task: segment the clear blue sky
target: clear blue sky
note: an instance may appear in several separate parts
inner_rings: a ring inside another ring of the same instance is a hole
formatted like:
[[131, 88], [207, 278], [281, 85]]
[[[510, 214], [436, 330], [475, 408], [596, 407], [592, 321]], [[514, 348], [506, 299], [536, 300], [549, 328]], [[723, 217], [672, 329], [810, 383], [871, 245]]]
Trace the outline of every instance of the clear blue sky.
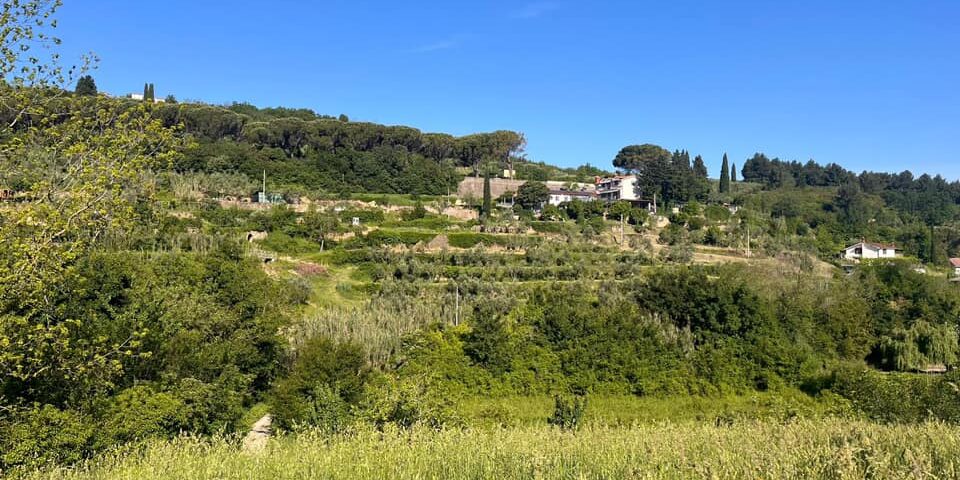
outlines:
[[942, 173], [952, 180], [960, 176], [960, 0], [891, 1], [571, 1], [388, 1], [342, 0], [315, 1], [177, 0], [134, 2], [115, 0], [66, 0], [60, 14], [60, 32], [69, 55], [92, 50], [103, 60], [94, 75], [101, 90], [117, 94], [142, 91], [143, 82], [155, 82], [157, 94], [216, 103], [245, 101], [261, 106], [307, 107], [326, 114], [346, 113], [354, 119], [460, 134], [509, 128], [527, 134], [529, 158], [567, 166], [589, 163], [607, 168], [622, 145], [650, 142], [703, 155], [715, 177], [724, 151], [738, 164], [758, 150], [779, 158], [839, 163], [851, 169]]

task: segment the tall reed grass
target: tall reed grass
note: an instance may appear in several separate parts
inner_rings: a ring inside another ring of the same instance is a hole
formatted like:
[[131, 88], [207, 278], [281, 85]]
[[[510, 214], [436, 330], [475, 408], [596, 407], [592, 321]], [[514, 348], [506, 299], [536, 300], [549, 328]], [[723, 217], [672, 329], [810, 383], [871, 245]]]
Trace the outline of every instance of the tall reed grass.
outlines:
[[235, 441], [186, 439], [149, 444], [141, 453], [119, 454], [78, 469], [27, 474], [28, 479], [118, 480], [123, 479], [294, 479], [317, 478], [342, 479], [599, 479], [628, 478], [661, 479], [692, 478], [751, 479], [960, 478], [960, 429], [939, 423], [887, 426], [857, 421], [823, 420], [790, 423], [758, 422], [722, 426], [687, 423], [650, 424], [623, 428], [594, 426], [571, 433], [543, 426], [500, 429], [435, 431], [427, 429], [410, 431], [363, 429], [332, 438], [310, 433], [271, 441], [267, 451], [258, 455], [242, 454]]

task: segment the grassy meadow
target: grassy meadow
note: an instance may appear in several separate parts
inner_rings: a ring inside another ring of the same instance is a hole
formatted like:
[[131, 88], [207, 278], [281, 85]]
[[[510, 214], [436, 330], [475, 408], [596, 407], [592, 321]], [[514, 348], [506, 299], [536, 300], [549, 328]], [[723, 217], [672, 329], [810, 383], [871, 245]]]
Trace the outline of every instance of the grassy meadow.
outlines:
[[292, 479], [315, 478], [348, 479], [527, 479], [586, 479], [619, 478], [654, 479], [695, 478], [754, 479], [955, 478], [960, 475], [960, 429], [940, 423], [889, 426], [850, 420], [820, 420], [789, 422], [747, 422], [724, 425], [685, 422], [640, 424], [626, 428], [590, 425], [574, 433], [543, 426], [494, 429], [443, 430], [417, 429], [412, 431], [361, 429], [333, 437], [309, 433], [272, 440], [266, 451], [258, 454], [241, 454], [236, 440], [187, 438], [150, 443], [140, 451], [108, 456], [91, 465], [29, 474], [30, 479], [98, 480], [195, 478], [226, 479]]

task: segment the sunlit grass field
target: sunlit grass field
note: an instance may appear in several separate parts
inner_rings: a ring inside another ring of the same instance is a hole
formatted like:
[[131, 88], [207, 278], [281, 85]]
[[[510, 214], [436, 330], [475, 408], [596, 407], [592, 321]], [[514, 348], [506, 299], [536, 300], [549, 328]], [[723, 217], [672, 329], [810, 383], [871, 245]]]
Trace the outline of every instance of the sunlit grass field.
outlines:
[[824, 420], [740, 422], [728, 425], [693, 422], [654, 423], [623, 427], [590, 425], [574, 433], [543, 426], [434, 431], [427, 429], [410, 431], [362, 429], [333, 437], [310, 433], [276, 439], [260, 454], [242, 453], [237, 440], [208, 440], [186, 439], [148, 444], [142, 451], [115, 455], [78, 469], [33, 473], [27, 479], [294, 479], [317, 478], [348, 479], [505, 479], [698, 478], [749, 479], [960, 478], [960, 429], [943, 424], [903, 425], [886, 426], [853, 420], [828, 419]]

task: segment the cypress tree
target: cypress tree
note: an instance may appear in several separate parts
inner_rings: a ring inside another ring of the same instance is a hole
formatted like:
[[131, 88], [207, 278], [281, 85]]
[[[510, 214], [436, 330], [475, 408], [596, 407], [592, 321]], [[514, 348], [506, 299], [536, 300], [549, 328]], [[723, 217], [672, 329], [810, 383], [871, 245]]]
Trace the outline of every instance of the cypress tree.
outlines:
[[150, 92], [149, 89], [149, 84], [145, 83], [143, 91], [143, 101], [148, 101]]
[[701, 156], [697, 155], [694, 160], [693, 165], [693, 170], [694, 174], [697, 178], [704, 179], [708, 178], [708, 173], [707, 168]]
[[735, 163], [731, 165], [731, 169], [730, 174], [731, 183], [736, 183], [737, 181], [736, 165]]
[[149, 86], [149, 101], [154, 103], [155, 99], [155, 95], [154, 84], [150, 83]]
[[730, 168], [726, 152], [723, 157], [719, 187], [719, 193], [728, 193], [730, 190]]
[[481, 213], [484, 218], [488, 218], [492, 210], [492, 197], [490, 181], [490, 175], [489, 170], [484, 173], [483, 194], [483, 198], [482, 209]]
[[708, 198], [710, 190], [710, 186], [708, 178], [708, 171], [701, 155], [696, 155], [691, 169], [692, 173], [692, 177], [688, 179], [690, 193], [691, 197], [699, 201], [704, 201]]

